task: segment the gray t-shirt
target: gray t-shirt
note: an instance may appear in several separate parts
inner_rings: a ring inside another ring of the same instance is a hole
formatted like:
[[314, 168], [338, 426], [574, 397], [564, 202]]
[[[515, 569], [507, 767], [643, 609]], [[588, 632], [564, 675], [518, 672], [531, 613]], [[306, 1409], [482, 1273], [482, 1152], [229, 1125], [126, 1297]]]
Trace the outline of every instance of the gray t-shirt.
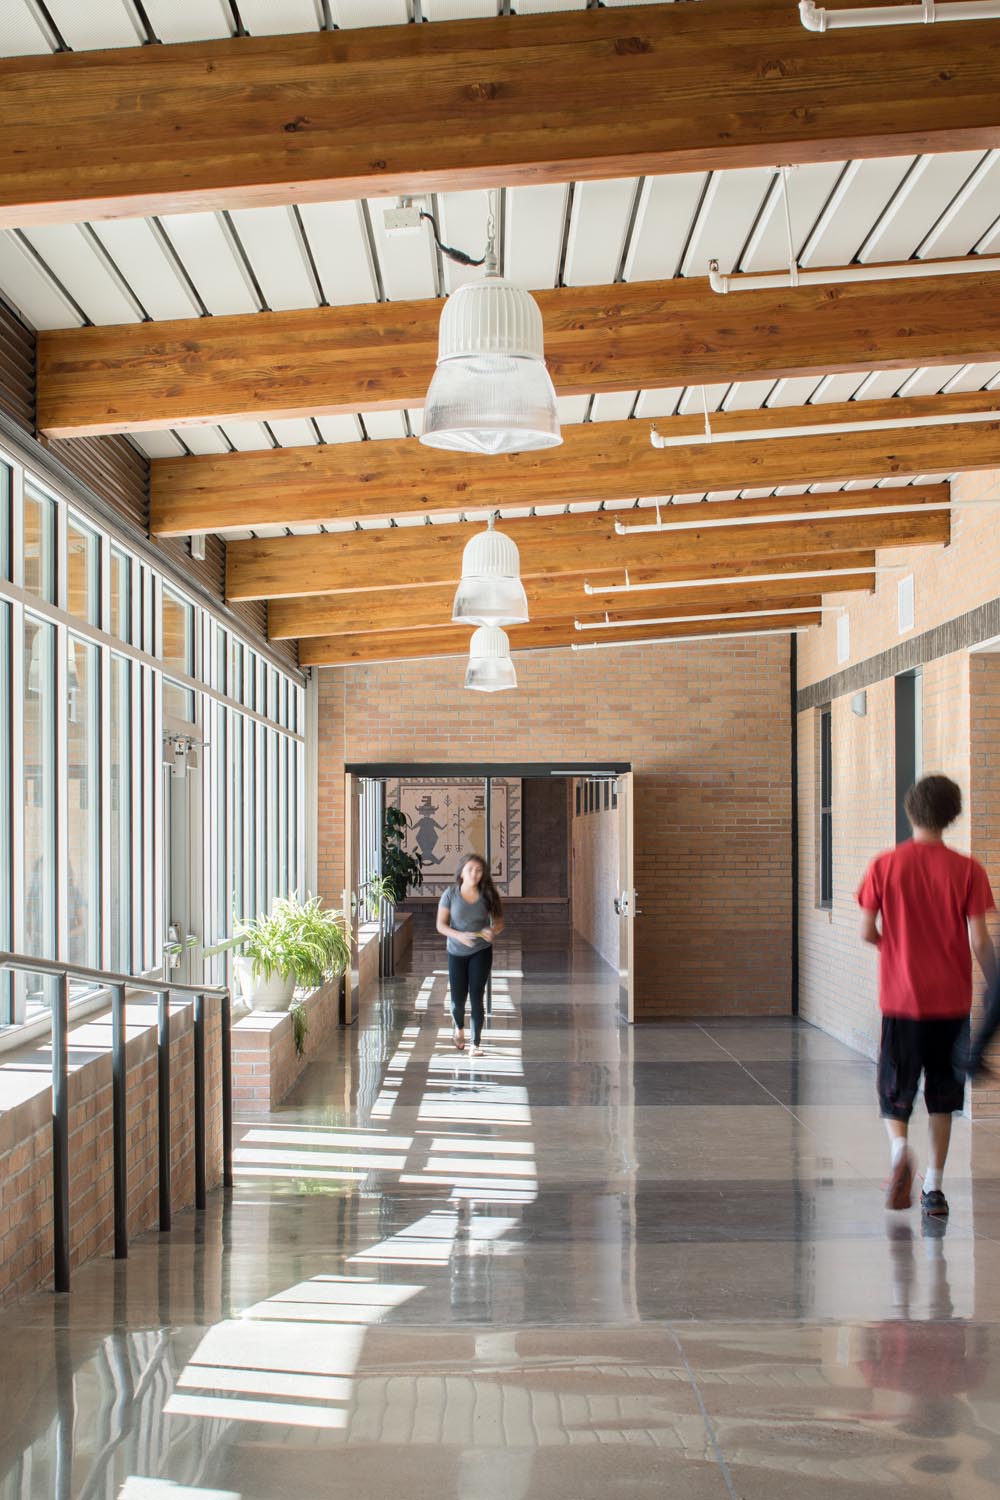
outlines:
[[[458, 885], [453, 885], [443, 893], [439, 902], [439, 910], [446, 913], [448, 925], [461, 932], [477, 933], [490, 925], [490, 918], [485, 902], [482, 897], [470, 903], [465, 900]], [[466, 956], [490, 946], [485, 939], [477, 938], [473, 945], [465, 945], [450, 937], [446, 940], [448, 954]]]

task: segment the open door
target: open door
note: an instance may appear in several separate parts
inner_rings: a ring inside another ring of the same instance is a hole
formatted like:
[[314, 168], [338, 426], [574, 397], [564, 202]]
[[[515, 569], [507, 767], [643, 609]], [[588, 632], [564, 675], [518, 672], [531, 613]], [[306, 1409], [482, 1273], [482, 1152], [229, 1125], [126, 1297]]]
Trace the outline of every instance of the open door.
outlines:
[[635, 898], [634, 877], [634, 802], [633, 773], [619, 773], [617, 780], [618, 842], [618, 872], [615, 908], [619, 918], [619, 1003], [622, 1019], [630, 1023], [635, 1019], [634, 941]]

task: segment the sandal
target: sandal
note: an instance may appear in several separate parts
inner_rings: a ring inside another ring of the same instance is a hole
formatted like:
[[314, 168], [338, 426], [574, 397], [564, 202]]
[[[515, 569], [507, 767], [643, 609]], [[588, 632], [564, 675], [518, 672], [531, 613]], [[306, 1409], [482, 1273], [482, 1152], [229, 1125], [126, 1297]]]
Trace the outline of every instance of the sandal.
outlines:
[[465, 1048], [465, 1039], [463, 1033], [455, 1029], [453, 1032], [453, 1043], [456, 1049], [463, 1052]]
[[474, 1045], [471, 1049], [471, 1055], [474, 1056], [480, 1057], [484, 1055], [484, 1048], [480, 1045]]

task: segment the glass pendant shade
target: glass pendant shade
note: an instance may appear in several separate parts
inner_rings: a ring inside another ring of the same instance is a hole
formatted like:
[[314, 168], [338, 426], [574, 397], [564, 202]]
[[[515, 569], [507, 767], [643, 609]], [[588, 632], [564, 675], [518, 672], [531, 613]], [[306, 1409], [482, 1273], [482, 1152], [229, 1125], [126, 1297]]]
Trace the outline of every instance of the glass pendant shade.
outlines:
[[447, 299], [440, 322], [438, 364], [425, 401], [422, 442], [432, 447], [487, 455], [549, 448], [562, 443], [555, 392], [543, 359], [543, 331], [540, 311], [530, 294], [493, 275], [482, 281], [461, 286]]
[[465, 688], [485, 692], [493, 692], [517, 688], [517, 682], [515, 668], [510, 656], [509, 642], [505, 632], [497, 627], [488, 626], [475, 630], [470, 643], [470, 652], [465, 680]]
[[519, 575], [519, 552], [512, 538], [494, 529], [492, 517], [487, 530], [474, 536], [464, 548], [461, 580], [454, 601], [453, 622], [498, 626], [527, 622], [529, 618], [527, 599]]

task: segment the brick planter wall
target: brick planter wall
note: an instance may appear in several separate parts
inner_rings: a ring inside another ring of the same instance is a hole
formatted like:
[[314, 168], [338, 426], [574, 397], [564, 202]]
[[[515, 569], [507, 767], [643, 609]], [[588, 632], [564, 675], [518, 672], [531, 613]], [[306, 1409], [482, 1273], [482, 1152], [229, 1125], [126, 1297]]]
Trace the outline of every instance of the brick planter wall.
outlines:
[[300, 1000], [309, 1021], [304, 1051], [300, 1057], [295, 1050], [291, 1012], [263, 1013], [252, 1012], [235, 1023], [233, 1030], [233, 1089], [234, 1111], [240, 1114], [268, 1112], [276, 1108], [291, 1090], [303, 1070], [322, 1047], [339, 1022], [341, 980], [339, 977]]
[[[51, 1057], [47, 1040], [14, 1053], [0, 1068], [0, 1303], [11, 1301], [52, 1282], [52, 1097], [46, 1073]], [[70, 1030], [70, 1235], [72, 1267], [113, 1250], [113, 1165], [111, 1071], [111, 1013], [88, 1018]], [[128, 1225], [131, 1238], [158, 1224], [158, 1185], [157, 1076], [155, 1006], [131, 1001], [128, 1006], [127, 1077]], [[186, 1003], [171, 1006], [171, 1187], [174, 1213], [192, 1207], [194, 1199], [192, 1012]], [[221, 1034], [218, 1004], [206, 1000], [206, 1080], [207, 1180], [211, 1189], [222, 1179]]]

